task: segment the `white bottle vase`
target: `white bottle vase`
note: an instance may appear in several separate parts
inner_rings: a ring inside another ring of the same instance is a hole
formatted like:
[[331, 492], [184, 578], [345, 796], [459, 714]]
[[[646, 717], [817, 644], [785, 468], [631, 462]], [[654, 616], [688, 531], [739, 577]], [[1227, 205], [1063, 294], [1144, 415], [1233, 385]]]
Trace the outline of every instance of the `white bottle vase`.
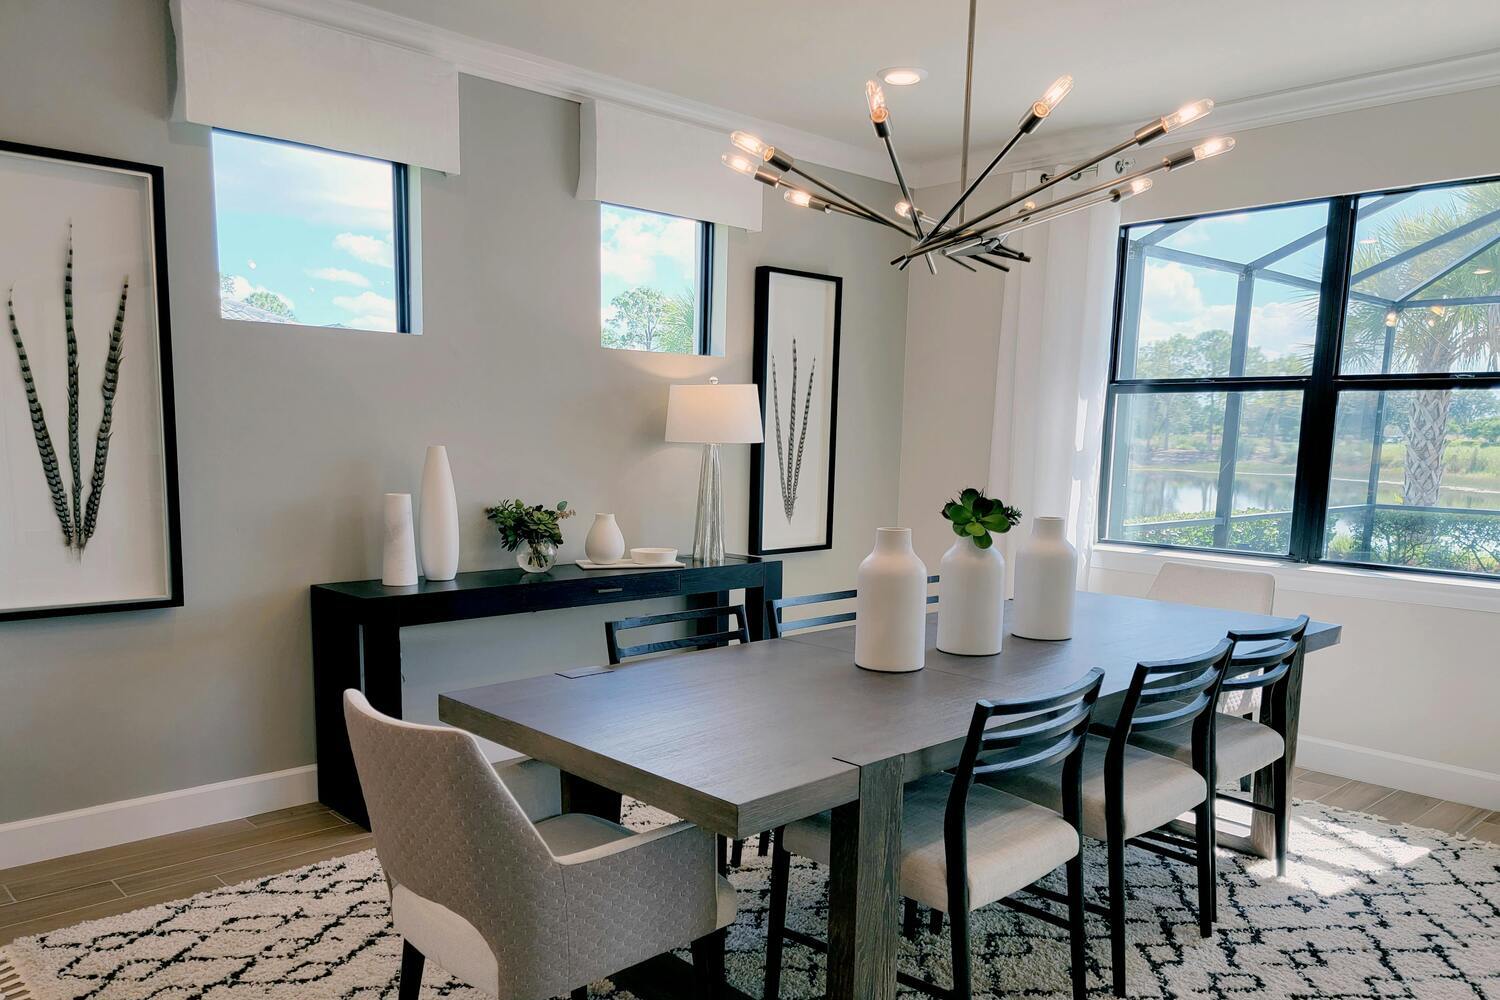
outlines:
[[1004, 632], [1004, 611], [1005, 561], [997, 545], [982, 550], [969, 538], [960, 537], [945, 553], [940, 563], [941, 598], [938, 608], [937, 648], [948, 653], [977, 656], [995, 655], [1001, 651]]
[[456, 496], [448, 457], [445, 446], [434, 445], [427, 448], [422, 478], [418, 536], [423, 573], [429, 581], [448, 581], [456, 576], [459, 558], [459, 532]]
[[625, 550], [625, 542], [613, 513], [596, 513], [592, 524], [586, 536], [584, 548], [587, 559], [596, 564], [610, 564], [618, 561], [623, 557]]
[[906, 672], [922, 669], [925, 659], [927, 570], [913, 550], [910, 528], [877, 528], [875, 548], [859, 565], [857, 576], [855, 639], [855, 664], [865, 669], [890, 672]]
[[1071, 637], [1076, 587], [1076, 551], [1064, 536], [1065, 520], [1060, 517], [1039, 517], [1034, 520], [1031, 536], [1016, 554], [1014, 619], [1011, 630], [1013, 635], [1037, 640], [1063, 640]]
[[411, 496], [407, 493], [386, 493], [384, 497], [384, 534], [382, 584], [390, 587], [413, 586], [418, 582], [418, 575], [413, 523]]

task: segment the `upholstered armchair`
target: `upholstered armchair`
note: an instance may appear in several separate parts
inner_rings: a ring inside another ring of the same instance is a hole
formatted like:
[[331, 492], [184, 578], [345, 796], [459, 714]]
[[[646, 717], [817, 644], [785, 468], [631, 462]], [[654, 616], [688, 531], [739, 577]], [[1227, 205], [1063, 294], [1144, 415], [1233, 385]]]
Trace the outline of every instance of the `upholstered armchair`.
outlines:
[[393, 925], [404, 941], [400, 998], [417, 998], [425, 959], [430, 958], [456, 977], [502, 1000], [539, 1000], [572, 991], [574, 998], [586, 996], [587, 985], [649, 958], [692, 943], [695, 966], [707, 996], [722, 978], [723, 929], [735, 918], [734, 890], [716, 873], [714, 835], [682, 822], [641, 835], [592, 814], [562, 814], [533, 823], [486, 759], [474, 737], [462, 730], [409, 723], [378, 714], [357, 690], [345, 693], [345, 717], [379, 857], [390, 889]]

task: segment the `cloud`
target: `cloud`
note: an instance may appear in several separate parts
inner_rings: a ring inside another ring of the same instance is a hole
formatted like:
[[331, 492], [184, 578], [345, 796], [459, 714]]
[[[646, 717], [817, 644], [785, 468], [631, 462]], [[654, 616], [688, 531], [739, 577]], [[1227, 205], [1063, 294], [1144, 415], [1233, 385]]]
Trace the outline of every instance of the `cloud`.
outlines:
[[653, 280], [659, 267], [691, 279], [696, 261], [696, 223], [688, 220], [606, 207], [601, 214], [601, 271], [607, 277], [613, 277], [629, 285], [643, 284]]
[[333, 300], [334, 306], [353, 315], [344, 325], [365, 329], [392, 331], [396, 329], [395, 315], [396, 311], [394, 300], [380, 295], [372, 291], [365, 291], [356, 296], [336, 296]]
[[227, 279], [227, 283], [221, 287], [221, 297], [242, 302], [257, 292], [268, 294], [280, 300], [288, 309], [295, 310], [295, 303], [287, 296], [261, 285], [252, 284], [248, 279], [241, 275], [229, 275]]
[[362, 288], [370, 288], [370, 282], [365, 276], [351, 270], [331, 267], [308, 270], [309, 276], [325, 281], [347, 284]]
[[[1235, 316], [1234, 302], [1210, 303], [1199, 285], [1195, 270], [1176, 262], [1149, 262], [1143, 281], [1143, 306], [1140, 324], [1140, 340], [1145, 343], [1168, 339], [1179, 334], [1191, 337], [1208, 330], [1232, 330]], [[1267, 296], [1258, 295], [1262, 302], [1252, 306], [1249, 326], [1250, 342], [1270, 357], [1304, 352], [1314, 341], [1315, 309], [1310, 300], [1294, 299], [1263, 301]], [[1265, 288], [1292, 293], [1283, 285], [1264, 283]]]
[[391, 242], [367, 235], [345, 232], [337, 235], [334, 240], [334, 247], [345, 252], [364, 262], [383, 267], [393, 266], [393, 251]]

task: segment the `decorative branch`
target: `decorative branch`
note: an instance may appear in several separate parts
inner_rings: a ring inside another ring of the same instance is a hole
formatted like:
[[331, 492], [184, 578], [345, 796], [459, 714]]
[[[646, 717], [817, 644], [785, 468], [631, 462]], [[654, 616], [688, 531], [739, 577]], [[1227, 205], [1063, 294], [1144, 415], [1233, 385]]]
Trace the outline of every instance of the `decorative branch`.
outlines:
[[798, 361], [797, 342], [794, 337], [792, 345], [792, 361], [791, 384], [789, 396], [789, 418], [787, 442], [787, 477], [789, 489], [783, 494], [786, 519], [790, 522], [794, 513], [795, 503], [794, 485], [795, 481], [794, 456], [794, 443], [797, 436], [796, 408], [795, 401], [798, 383]]
[[67, 355], [68, 401], [68, 438], [72, 483], [71, 516], [79, 548], [87, 538], [77, 529], [81, 522], [81, 505], [82, 485], [79, 431], [79, 386], [78, 347], [74, 324], [73, 295], [73, 257], [72, 224], [70, 220], [63, 290]]
[[95, 445], [94, 460], [89, 493], [78, 539], [78, 547], [81, 551], [95, 531], [104, 482], [105, 471], [112, 431], [112, 414], [122, 356], [123, 323], [128, 295], [128, 275], [123, 279], [121, 293], [113, 326], [101, 384], [103, 407]]
[[57, 516], [67, 545], [72, 546], [73, 530], [70, 518], [67, 498], [56, 453], [48, 430], [29, 361], [15, 317], [12, 287], [8, 296], [7, 307], [10, 330], [18, 359], [19, 367], [38, 451]]
[[816, 360], [815, 356], [810, 367], [808, 377], [808, 387], [805, 399], [801, 431], [799, 437], [792, 490], [793, 503], [800, 487], [800, 472], [802, 467], [805, 441], [808, 428], [813, 389], [815, 382]]
[[775, 432], [779, 479], [779, 484], [785, 510], [788, 488], [788, 482], [785, 458], [782, 447], [782, 436], [779, 401], [779, 391], [775, 356], [771, 360], [772, 389], [773, 401], [772, 409], [775, 416]]
[[792, 379], [789, 400], [788, 424], [784, 450], [779, 402], [779, 389], [775, 358], [771, 359], [773, 410], [775, 417], [775, 441], [784, 514], [789, 524], [794, 515], [800, 481], [800, 472], [802, 465], [816, 370], [816, 357], [814, 357], [808, 376], [807, 392], [802, 409], [801, 429], [799, 434], [796, 398], [798, 387], [797, 373], [798, 363], [798, 347], [795, 338], [792, 345]]

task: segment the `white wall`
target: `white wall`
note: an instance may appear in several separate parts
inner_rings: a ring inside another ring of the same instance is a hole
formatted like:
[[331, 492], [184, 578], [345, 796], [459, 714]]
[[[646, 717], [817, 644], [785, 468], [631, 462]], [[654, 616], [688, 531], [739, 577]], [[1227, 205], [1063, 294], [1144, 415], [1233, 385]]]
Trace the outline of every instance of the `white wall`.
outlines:
[[[1500, 687], [1500, 584], [1442, 581], [1264, 561], [1278, 577], [1277, 613], [1303, 613], [1345, 625], [1343, 644], [1311, 659], [1304, 695], [1300, 764], [1352, 777], [1500, 809], [1500, 741], [1492, 721]], [[1368, 189], [1500, 173], [1500, 131], [1488, 126], [1500, 101], [1500, 89], [1488, 89], [1241, 132], [1233, 155], [1174, 174], [1123, 206], [1127, 222], [1301, 199]], [[987, 453], [990, 440], [1029, 418], [998, 401], [994, 427], [972, 419], [982, 407], [979, 374], [956, 362], [944, 365], [937, 359], [971, 357], [975, 368], [1013, 348], [999, 342], [998, 291], [966, 274], [940, 284], [916, 273], [910, 280], [901, 515], [915, 524], [928, 500], [959, 479], [985, 476], [968, 459]], [[1099, 591], [1143, 595], [1165, 557], [1155, 552], [1106, 546], [1096, 549], [1089, 587]], [[933, 307], [956, 319], [958, 326], [935, 335], [920, 323]], [[975, 203], [984, 208], [1009, 183], [998, 177]], [[955, 406], [959, 420], [940, 421], [937, 414]], [[945, 292], [936, 306], [930, 304], [939, 285]], [[936, 345], [931, 355], [922, 356], [927, 341]], [[1004, 496], [1007, 483], [989, 483]]]
[[[730, 236], [727, 353], [719, 358], [662, 357], [600, 348], [597, 205], [577, 200], [579, 108], [573, 103], [467, 77], [461, 83], [463, 173], [422, 175], [423, 335], [403, 336], [230, 322], [219, 319], [208, 131], [169, 123], [170, 27], [161, 0], [8, 0], [0, 6], [0, 137], [164, 165], [187, 603], [176, 610], [0, 624], [0, 823], [309, 765], [314, 760], [307, 585], [379, 574], [381, 492], [417, 489], [425, 444], [448, 444], [460, 501], [464, 570], [509, 564], [481, 510], [504, 497], [570, 501], [586, 518], [567, 523], [564, 559], [578, 556], [590, 511], [614, 510], [630, 543], [690, 545], [699, 459], [697, 449], [662, 442], [667, 386], [672, 380], [750, 380], [754, 268], [763, 263], [842, 275], [845, 283], [834, 550], [788, 557], [785, 582], [791, 592], [849, 586], [876, 528], [896, 517], [907, 286], [884, 264], [901, 242], [861, 224], [796, 210], [769, 195], [763, 232]], [[418, 719], [435, 713], [435, 692], [603, 659], [602, 608], [406, 630], [406, 703]], [[730, 549], [744, 549], [747, 522], [748, 448], [729, 448], [725, 465]], [[894, 203], [894, 187], [836, 173], [834, 180], [873, 202]], [[15, 368], [0, 355], [0, 406], [22, 405], [8, 389]]]

